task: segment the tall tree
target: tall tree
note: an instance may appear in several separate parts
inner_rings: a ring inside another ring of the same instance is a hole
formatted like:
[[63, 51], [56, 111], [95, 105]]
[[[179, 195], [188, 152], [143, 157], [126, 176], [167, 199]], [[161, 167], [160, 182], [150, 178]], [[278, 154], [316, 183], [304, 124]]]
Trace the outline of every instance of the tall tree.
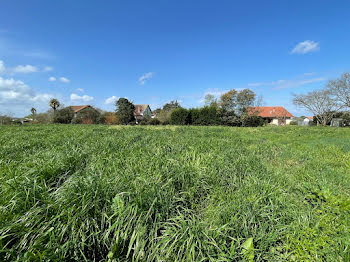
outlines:
[[322, 124], [324, 126], [333, 118], [334, 112], [338, 111], [341, 106], [333, 98], [330, 90], [326, 89], [320, 90], [312, 91], [306, 94], [294, 95], [293, 103], [298, 106], [302, 107], [312, 112], [316, 118], [318, 123]]
[[60, 103], [57, 99], [53, 98], [54, 99], [51, 99], [49, 103], [50, 107], [54, 110], [54, 114], [55, 114], [57, 109], [60, 107]]
[[204, 104], [207, 106], [217, 106], [217, 100], [214, 95], [210, 94], [206, 94], [204, 100]]
[[252, 90], [248, 89], [245, 89], [238, 92], [236, 100], [237, 100], [237, 113], [238, 115], [242, 115], [246, 110], [248, 107], [254, 106], [254, 103], [256, 99], [256, 95]]
[[170, 101], [172, 102], [167, 103], [163, 106], [163, 110], [168, 112], [180, 107], [181, 107], [178, 101], [176, 100], [174, 101]]
[[33, 107], [32, 109], [31, 107], [32, 119], [35, 120], [36, 113], [36, 109]]
[[237, 99], [237, 91], [234, 89], [231, 90], [221, 95], [219, 104], [220, 108], [226, 111], [230, 112], [230, 111], [234, 112], [236, 107]]
[[121, 98], [116, 101], [116, 114], [119, 119], [120, 119], [121, 123], [125, 124], [125, 125], [135, 120], [134, 114], [135, 108], [135, 107], [128, 99], [124, 98]]
[[343, 107], [350, 108], [350, 73], [345, 73], [338, 79], [334, 80], [330, 80], [327, 85], [328, 89], [337, 101]]

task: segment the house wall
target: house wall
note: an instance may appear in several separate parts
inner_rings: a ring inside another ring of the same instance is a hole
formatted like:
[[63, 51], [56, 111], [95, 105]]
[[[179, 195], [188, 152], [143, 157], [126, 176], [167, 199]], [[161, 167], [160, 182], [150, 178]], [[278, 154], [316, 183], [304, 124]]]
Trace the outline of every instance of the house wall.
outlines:
[[275, 125], [279, 126], [277, 125], [279, 125], [279, 121], [276, 117], [274, 120], [273, 118], [271, 122], [270, 123], [270, 124]]
[[145, 116], [152, 117], [152, 113], [149, 107], [147, 107], [143, 114], [144, 118]]
[[288, 125], [294, 120], [291, 119], [286, 119], [286, 125]]

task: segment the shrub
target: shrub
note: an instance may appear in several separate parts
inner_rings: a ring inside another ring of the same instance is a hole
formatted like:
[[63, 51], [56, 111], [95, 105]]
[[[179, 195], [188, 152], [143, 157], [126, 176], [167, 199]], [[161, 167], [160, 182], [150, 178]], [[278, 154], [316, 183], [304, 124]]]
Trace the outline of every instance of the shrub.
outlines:
[[91, 107], [87, 107], [77, 113], [76, 117], [73, 119], [72, 123], [77, 124], [96, 124], [99, 122], [100, 114], [97, 110]]
[[120, 121], [116, 114], [112, 112], [107, 112], [103, 114], [102, 113], [101, 118], [103, 118], [101, 122], [108, 125], [115, 125], [120, 124]]
[[174, 110], [173, 110], [170, 116], [170, 124], [175, 125], [185, 125], [190, 123], [190, 115], [188, 110], [184, 108], [178, 108]]
[[159, 125], [160, 123], [160, 121], [156, 118], [152, 118], [154, 119], [149, 120], [149, 125]]
[[4, 115], [0, 115], [0, 124], [11, 124], [12, 120], [12, 118], [8, 116]]
[[242, 125], [242, 126], [247, 127], [254, 127], [263, 126], [264, 124], [265, 123], [263, 118], [259, 116], [252, 116], [244, 115], [241, 117]]
[[290, 125], [298, 125], [298, 122], [296, 121], [292, 121], [291, 120]]
[[49, 112], [45, 112], [47, 113], [40, 113], [36, 115], [36, 120], [40, 123], [46, 124], [54, 122], [53, 121], [53, 113]]
[[222, 109], [220, 110], [219, 111], [219, 116], [220, 122], [222, 125], [233, 126], [240, 126], [241, 124], [241, 119], [233, 112], [235, 111], [227, 111]]
[[54, 120], [53, 118], [54, 123], [58, 123], [67, 124], [71, 123], [73, 118], [74, 118], [74, 112], [72, 108], [68, 107], [61, 109], [56, 111], [55, 115], [54, 116]]
[[148, 125], [148, 121], [145, 119], [141, 120], [139, 120], [138, 123], [140, 125]]
[[204, 106], [206, 107], [198, 108], [200, 109], [194, 108], [189, 110], [190, 118], [190, 124], [197, 125], [216, 125], [220, 123], [220, 120], [217, 112], [217, 108], [214, 106]]

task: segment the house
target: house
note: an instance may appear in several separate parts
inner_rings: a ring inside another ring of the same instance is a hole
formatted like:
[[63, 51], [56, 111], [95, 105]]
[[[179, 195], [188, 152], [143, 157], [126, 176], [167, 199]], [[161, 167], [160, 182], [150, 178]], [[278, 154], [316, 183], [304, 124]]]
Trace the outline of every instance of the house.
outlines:
[[74, 116], [75, 118], [77, 114], [87, 108], [91, 108], [95, 110], [96, 110], [96, 109], [89, 105], [80, 105], [76, 106], [69, 106], [74, 112]]
[[313, 121], [313, 117], [312, 116], [310, 117], [305, 117], [303, 120], [303, 125], [307, 125], [306, 126], [310, 125]]
[[145, 117], [148, 118], [152, 118], [152, 111], [149, 105], [147, 104], [144, 104], [140, 105], [135, 105], [135, 109], [134, 114], [136, 121], [144, 119]]
[[312, 124], [313, 122], [313, 117], [295, 117], [294, 116], [293, 121], [298, 122], [296, 123], [300, 126], [308, 126]]
[[256, 115], [261, 117], [270, 124], [275, 125], [289, 125], [292, 120], [293, 115], [287, 111], [284, 107], [280, 106], [277, 106], [273, 107], [249, 107], [248, 110], [248, 115], [252, 115], [250, 116]]

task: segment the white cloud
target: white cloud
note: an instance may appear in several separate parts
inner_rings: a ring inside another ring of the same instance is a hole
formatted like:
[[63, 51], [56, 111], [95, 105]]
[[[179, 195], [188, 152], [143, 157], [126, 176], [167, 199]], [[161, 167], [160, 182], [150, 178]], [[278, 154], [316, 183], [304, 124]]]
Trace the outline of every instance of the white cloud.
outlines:
[[310, 41], [311, 40], [306, 40], [306, 41], [298, 43], [293, 49], [291, 52], [291, 54], [305, 54], [311, 52], [319, 51], [320, 50], [320, 46], [318, 42]]
[[30, 113], [29, 111], [31, 107], [36, 107], [39, 111], [48, 107], [48, 101], [53, 97], [51, 94], [41, 93], [36, 92], [22, 81], [13, 79], [14, 78], [6, 79], [0, 77], [0, 111], [6, 111], [14, 113], [17, 115], [25, 115]]
[[38, 72], [38, 68], [34, 66], [30, 65], [24, 65], [26, 66], [20, 65], [19, 65], [12, 69], [13, 74], [14, 73], [31, 73]]
[[76, 90], [79, 92], [84, 92], [84, 89], [82, 88], [77, 88]]
[[49, 80], [51, 82], [57, 81], [56, 80], [56, 78], [54, 77], [49, 77], [48, 81]]
[[115, 101], [119, 98], [115, 96], [112, 96], [110, 97], [105, 100], [105, 104], [111, 104], [115, 103]]
[[71, 81], [69, 79], [64, 77], [60, 77], [59, 80], [64, 83], [68, 83]]
[[306, 79], [303, 77], [307, 76], [309, 76], [304, 74], [302, 78], [298, 78], [286, 80], [280, 80], [268, 82], [264, 82], [250, 83], [247, 85], [250, 87], [271, 87], [275, 89], [279, 89], [292, 88], [299, 87], [308, 84], [325, 81], [326, 79], [322, 77]]
[[53, 70], [53, 68], [49, 66], [47, 66], [43, 68], [44, 73], [45, 72], [48, 72]]
[[0, 62], [0, 74], [5, 74], [12, 75], [18, 73], [32, 73], [37, 72], [39, 71], [37, 67], [30, 65], [19, 65], [13, 68], [6, 68], [5, 64], [1, 59]]
[[141, 85], [144, 85], [145, 84], [147, 80], [151, 79], [154, 75], [154, 74], [153, 72], [149, 72], [141, 76], [138, 80]]
[[79, 101], [83, 101], [85, 102], [92, 101], [94, 98], [90, 96], [86, 95], [80, 96], [76, 94], [74, 94], [74, 93], [70, 95], [70, 99], [74, 101], [78, 100]]
[[6, 69], [3, 61], [1, 59], [0, 62], [0, 74], [4, 72], [5, 72]]

